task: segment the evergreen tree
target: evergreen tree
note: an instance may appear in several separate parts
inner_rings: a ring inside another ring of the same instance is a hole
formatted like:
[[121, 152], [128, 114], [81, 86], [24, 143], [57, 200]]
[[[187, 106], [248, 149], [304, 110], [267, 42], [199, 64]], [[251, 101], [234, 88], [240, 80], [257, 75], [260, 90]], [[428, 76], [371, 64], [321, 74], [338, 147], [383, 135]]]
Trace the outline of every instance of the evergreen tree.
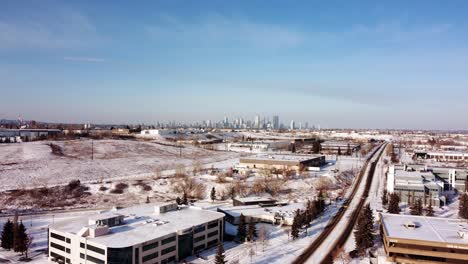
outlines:
[[245, 216], [242, 214], [241, 213], [239, 220], [237, 236], [237, 238], [241, 243], [245, 242], [246, 237], [247, 233], [246, 227]]
[[146, 201], [146, 203], [150, 203], [150, 199], [149, 196], [147, 196]]
[[356, 249], [360, 255], [363, 255], [366, 249], [373, 246], [373, 236], [372, 232], [374, 227], [374, 219], [372, 211], [368, 203], [361, 211], [358, 217], [356, 228], [354, 232], [355, 238]]
[[14, 251], [17, 252], [23, 253], [27, 251], [28, 249], [28, 237], [26, 233], [26, 229], [21, 220], [16, 231], [14, 235]]
[[217, 244], [219, 245], [218, 246], [217, 253], [215, 257], [215, 264], [226, 264], [227, 262], [226, 260], [225, 262], [224, 248], [222, 243], [221, 242]]
[[413, 215], [422, 215], [422, 209], [423, 211], [422, 204], [422, 200], [419, 198], [418, 198], [411, 208], [411, 212], [409, 212]]
[[299, 236], [299, 216], [300, 215], [296, 214], [293, 220], [292, 226], [291, 229], [291, 235], [293, 239], [294, 240], [298, 238]]
[[182, 203], [181, 199], [179, 198], [181, 197], [177, 197], [176, 199], [176, 203], [179, 205], [183, 204]]
[[247, 238], [249, 241], [253, 241], [255, 237], [257, 237], [256, 225], [255, 224], [252, 217], [251, 216], [248, 226], [248, 233]]
[[12, 222], [11, 222], [9, 218], [5, 224], [4, 223], [3, 230], [1, 236], [1, 247], [7, 250], [11, 250], [13, 248], [14, 232], [14, 226]]
[[210, 196], [213, 203], [216, 199], [216, 192], [215, 187], [212, 187]]
[[183, 193], [182, 204], [187, 205], [188, 205], [188, 201], [187, 194], [186, 192]]
[[382, 201], [382, 205], [384, 205], [384, 206], [388, 204], [388, 196], [387, 189], [385, 189], [383, 190]]
[[397, 193], [391, 193], [390, 195], [390, 199], [388, 207], [388, 213], [395, 214], [399, 214], [401, 210], [399, 206], [400, 199]]
[[427, 208], [426, 216], [434, 216], [434, 210], [432, 206], [432, 198], [429, 199], [429, 204]]
[[341, 150], [341, 149], [339, 146], [338, 149], [337, 155], [340, 156], [342, 155]]
[[461, 218], [468, 219], [468, 195], [467, 193], [463, 193], [459, 198], [459, 215]]
[[325, 198], [321, 189], [318, 194], [317, 208], [317, 212], [318, 214], [324, 211], [325, 207]]

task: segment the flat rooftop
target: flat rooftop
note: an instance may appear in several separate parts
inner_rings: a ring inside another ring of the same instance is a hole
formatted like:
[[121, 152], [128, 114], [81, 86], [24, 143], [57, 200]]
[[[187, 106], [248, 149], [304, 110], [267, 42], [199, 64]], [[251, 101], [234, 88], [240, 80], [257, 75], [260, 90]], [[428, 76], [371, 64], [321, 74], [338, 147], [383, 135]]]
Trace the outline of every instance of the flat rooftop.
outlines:
[[284, 161], [301, 162], [322, 157], [324, 155], [298, 155], [278, 154], [256, 154], [258, 155], [253, 155], [248, 157], [242, 158], [240, 159], [243, 160], [249, 160], [268, 161]]
[[[208, 222], [216, 220], [224, 216], [224, 214], [218, 212], [206, 210], [196, 207], [187, 207], [182, 209], [159, 214], [155, 214], [155, 207], [161, 204], [145, 204], [115, 211], [115, 212], [110, 211], [92, 216], [81, 217], [53, 224], [50, 228], [58, 231], [75, 234], [75, 235], [84, 227], [91, 227], [88, 224], [88, 219], [100, 219], [103, 214], [108, 215], [124, 215], [124, 224], [118, 226], [110, 227], [109, 234], [93, 238], [88, 237], [88, 241], [95, 242], [109, 247], [120, 248], [131, 246], [162, 237], [172, 233]], [[156, 222], [165, 224], [157, 225]]]
[[221, 210], [234, 217], [238, 217], [242, 214], [245, 216], [258, 216], [270, 214], [273, 215], [277, 213], [283, 214], [289, 217], [293, 217], [296, 210], [299, 209], [304, 210], [304, 203], [293, 203], [283, 206], [261, 207], [258, 205], [236, 206], [230, 206], [220, 207]]
[[[458, 233], [459, 231], [468, 232], [468, 221], [460, 219], [440, 218], [435, 217], [417, 216], [390, 214], [382, 214], [382, 223], [389, 238], [427, 241], [439, 243], [460, 244], [468, 246], [468, 238], [462, 239]], [[417, 224], [417, 228], [412, 229], [405, 226], [405, 224], [409, 222], [413, 222]]]
[[268, 197], [261, 197], [255, 196], [257, 197], [248, 197], [236, 198], [234, 199], [240, 202], [257, 202], [268, 201], [266, 202], [276, 201], [275, 199]]

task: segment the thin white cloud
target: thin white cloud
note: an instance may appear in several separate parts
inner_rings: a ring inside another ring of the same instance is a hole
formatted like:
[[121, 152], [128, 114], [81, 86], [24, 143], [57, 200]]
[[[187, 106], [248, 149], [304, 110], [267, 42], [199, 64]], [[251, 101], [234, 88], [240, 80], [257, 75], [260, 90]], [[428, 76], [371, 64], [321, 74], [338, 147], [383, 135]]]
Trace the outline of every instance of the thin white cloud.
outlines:
[[150, 25], [145, 28], [148, 35], [158, 41], [171, 41], [175, 40], [181, 43], [189, 43], [202, 46], [223, 44], [224, 45], [237, 45], [273, 49], [293, 47], [300, 45], [304, 39], [303, 33], [297, 30], [281, 25], [262, 23], [244, 18], [222, 16], [217, 14], [212, 15], [191, 23], [169, 16], [162, 17], [162, 22], [157, 25]]
[[13, 20], [0, 20], [0, 50], [48, 49], [60, 49], [86, 46], [97, 41], [99, 38], [96, 29], [88, 18], [82, 14], [78, 12], [68, 10], [55, 13], [49, 17], [43, 17], [31, 19], [27, 21], [23, 20], [19, 21]]
[[104, 62], [107, 60], [103, 58], [89, 57], [64, 57], [63, 59], [67, 61], [87, 62], [94, 62], [98, 63], [100, 62]]

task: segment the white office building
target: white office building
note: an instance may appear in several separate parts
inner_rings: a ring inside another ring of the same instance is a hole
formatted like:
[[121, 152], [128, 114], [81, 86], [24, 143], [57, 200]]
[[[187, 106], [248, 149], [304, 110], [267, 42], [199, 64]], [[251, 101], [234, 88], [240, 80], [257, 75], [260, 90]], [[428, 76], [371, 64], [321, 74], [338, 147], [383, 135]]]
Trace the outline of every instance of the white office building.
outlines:
[[62, 263], [131, 264], [176, 263], [207, 248], [215, 246], [223, 240], [224, 226], [223, 220], [224, 214], [217, 212], [204, 210], [194, 207], [180, 207], [176, 204], [161, 204], [156, 206], [152, 203], [119, 210], [112, 210], [89, 217], [80, 217], [51, 225], [48, 233], [49, 260]]

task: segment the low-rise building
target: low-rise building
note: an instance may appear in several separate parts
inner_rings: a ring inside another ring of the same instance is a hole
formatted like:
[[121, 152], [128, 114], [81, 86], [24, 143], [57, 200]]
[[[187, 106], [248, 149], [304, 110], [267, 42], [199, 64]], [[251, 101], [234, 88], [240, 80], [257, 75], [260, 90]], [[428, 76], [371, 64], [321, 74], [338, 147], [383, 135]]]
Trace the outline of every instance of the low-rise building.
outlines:
[[180, 261], [187, 257], [205, 249], [216, 245], [223, 240], [224, 228], [224, 215], [218, 212], [204, 210], [194, 207], [179, 207], [175, 204], [162, 204], [155, 206], [150, 204], [146, 204], [119, 210], [114, 210], [88, 217], [80, 217], [51, 225], [48, 232], [49, 260], [60, 261], [64, 263], [128, 264], [173, 263]]
[[344, 141], [338, 141], [332, 140], [334, 141], [325, 141], [320, 144], [321, 146], [321, 152], [323, 153], [334, 154], [338, 154], [340, 151], [342, 155], [346, 155], [349, 149], [350, 154], [360, 149], [360, 145], [359, 143]]
[[325, 155], [301, 155], [279, 154], [259, 154], [253, 156], [241, 158], [238, 167], [240, 169], [269, 169], [273, 168], [278, 169], [286, 169], [299, 171], [303, 170], [307, 170], [311, 167], [320, 167], [325, 164]]
[[415, 149], [414, 154], [417, 158], [428, 159], [432, 159], [437, 161], [446, 162], [468, 162], [468, 152], [460, 151], [430, 151], [420, 150], [416, 150]]
[[225, 214], [225, 220], [229, 223], [236, 225], [239, 224], [240, 215], [242, 214], [245, 216], [247, 223], [251, 220], [256, 223], [260, 222], [278, 225], [292, 225], [295, 213], [299, 209], [304, 211], [304, 203], [292, 203], [291, 204], [277, 205], [269, 205], [265, 206], [257, 205], [229, 206], [219, 207], [218, 211]]
[[387, 177], [387, 191], [390, 193], [398, 193], [400, 197], [400, 201], [411, 205], [416, 199], [421, 199], [424, 206], [428, 205], [430, 200], [432, 201], [432, 205], [437, 206], [441, 206], [446, 204], [446, 199], [444, 195], [445, 187], [445, 181], [439, 177], [426, 167], [416, 167], [404, 165], [405, 166], [395, 166], [391, 165]]
[[393, 214], [381, 214], [380, 217], [382, 226], [384, 246], [388, 262], [397, 263], [468, 263], [468, 224], [466, 220], [420, 216], [416, 216]]

